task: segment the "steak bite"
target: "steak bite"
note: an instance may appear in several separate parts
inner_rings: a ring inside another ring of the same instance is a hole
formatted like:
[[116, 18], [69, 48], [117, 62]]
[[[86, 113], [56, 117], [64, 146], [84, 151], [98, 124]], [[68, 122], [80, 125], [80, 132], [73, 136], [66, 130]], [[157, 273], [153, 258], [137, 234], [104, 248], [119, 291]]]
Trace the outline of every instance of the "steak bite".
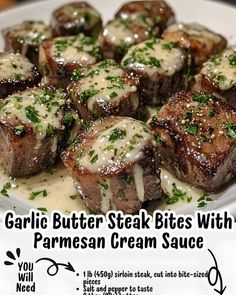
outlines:
[[179, 48], [178, 44], [169, 42], [159, 39], [150, 39], [130, 48], [128, 52], [122, 60], [121, 65], [132, 75], [140, 77], [139, 93], [143, 104], [148, 105], [160, 105], [162, 101], [169, 97], [172, 94], [179, 90], [185, 89], [187, 85], [188, 56], [183, 49]]
[[77, 137], [77, 143], [73, 147], [69, 147], [62, 155], [63, 161], [72, 176], [83, 199], [86, 205], [93, 210], [100, 213], [105, 213], [111, 209], [118, 210], [129, 213], [137, 212], [141, 208], [144, 201], [156, 199], [160, 198], [160, 190], [159, 169], [154, 154], [154, 139], [151, 132], [145, 123], [126, 117], [110, 117], [101, 121], [97, 121], [86, 131]]
[[127, 52], [129, 47], [133, 45], [141, 42], [146, 40], [154, 35], [154, 36], [158, 35], [156, 31], [152, 29], [151, 20], [147, 19], [144, 20], [142, 17], [138, 17], [134, 19], [128, 18], [129, 19], [117, 18], [109, 22], [104, 28], [103, 32], [99, 36], [99, 40], [102, 46], [103, 54], [105, 58], [114, 58], [118, 63]]
[[139, 100], [136, 86], [138, 81], [132, 78], [113, 60], [106, 60], [92, 66], [84, 72], [76, 72], [75, 70], [73, 77], [79, 82], [72, 83], [69, 87], [69, 92], [75, 105], [79, 111], [81, 118], [87, 121], [102, 117], [114, 115], [133, 116], [139, 105]]
[[41, 77], [36, 67], [25, 57], [19, 53], [1, 52], [0, 55], [0, 99], [2, 99], [14, 92], [24, 90], [28, 87], [36, 86], [40, 81]]
[[60, 7], [53, 12], [51, 20], [51, 24], [53, 31], [54, 36], [67, 36], [76, 35], [83, 32], [87, 36], [97, 36], [102, 29], [102, 20], [100, 14], [97, 10], [85, 2], [74, 2], [72, 3], [66, 4]]
[[54, 164], [58, 154], [58, 149], [60, 142], [62, 133], [64, 132], [63, 120], [66, 97], [64, 93], [49, 87], [45, 88], [39, 87], [35, 87], [9, 96], [0, 103], [0, 162], [7, 174], [13, 177], [27, 177], [38, 173]]
[[164, 166], [177, 177], [183, 181], [209, 192], [217, 192], [222, 186], [233, 178], [235, 174], [236, 162], [236, 114], [233, 109], [207, 92], [190, 92], [182, 91], [173, 96], [152, 120], [150, 124], [156, 136], [156, 140], [159, 144], [159, 150]]
[[41, 21], [25, 21], [20, 24], [18, 24], [2, 30], [2, 34], [5, 40], [5, 50], [8, 51], [18, 52], [28, 57], [31, 62], [37, 66], [39, 61], [38, 58], [38, 54], [39, 46], [43, 40], [47, 39], [52, 37], [51, 27], [47, 25]]
[[66, 88], [71, 79], [72, 72], [76, 69], [80, 69], [85, 68], [100, 61], [102, 57], [100, 51], [100, 46], [95, 38], [87, 37], [82, 34], [77, 36], [65, 37], [60, 37], [44, 41], [40, 47], [40, 69], [43, 76], [43, 82], [46, 84], [51, 84], [55, 86], [60, 87]]
[[211, 59], [206, 62], [203, 66], [200, 72], [196, 77], [196, 83], [195, 87], [197, 90], [201, 90], [213, 92], [215, 96], [221, 99], [231, 106], [236, 108], [236, 47], [231, 49], [227, 49], [221, 53], [211, 57]]
[[206, 60], [210, 58], [211, 55], [216, 54], [222, 51], [226, 48], [227, 43], [226, 39], [222, 36], [197, 23], [188, 23], [190, 24], [182, 23], [178, 23], [170, 26], [164, 31], [163, 36], [164, 39], [170, 42], [179, 42], [180, 46], [184, 48], [189, 50], [192, 57], [194, 65], [197, 67], [201, 66]]
[[116, 14], [116, 17], [120, 17], [124, 19], [142, 17], [144, 21], [150, 20], [152, 23], [152, 30], [156, 31], [160, 34], [162, 33], [165, 28], [169, 25], [174, 22], [175, 18], [174, 12], [173, 11], [170, 6], [168, 6], [166, 2], [161, 0], [156, 0], [152, 1], [133, 1], [126, 3], [120, 8]]

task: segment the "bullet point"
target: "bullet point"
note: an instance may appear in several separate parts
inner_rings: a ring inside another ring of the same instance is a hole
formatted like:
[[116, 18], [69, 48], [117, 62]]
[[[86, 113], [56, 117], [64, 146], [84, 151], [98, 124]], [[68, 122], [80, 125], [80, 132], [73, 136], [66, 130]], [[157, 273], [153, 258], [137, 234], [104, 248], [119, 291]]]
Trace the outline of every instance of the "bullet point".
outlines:
[[77, 291], [79, 291], [79, 288], [76, 288]]
[[79, 273], [75, 274], [78, 276], [79, 276]]

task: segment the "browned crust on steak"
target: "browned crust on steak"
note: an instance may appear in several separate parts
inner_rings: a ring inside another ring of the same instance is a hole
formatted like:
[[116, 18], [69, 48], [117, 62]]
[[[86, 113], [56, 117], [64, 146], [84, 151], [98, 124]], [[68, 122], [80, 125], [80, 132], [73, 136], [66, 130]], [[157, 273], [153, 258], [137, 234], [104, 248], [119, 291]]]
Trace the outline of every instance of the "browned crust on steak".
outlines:
[[[125, 116], [134, 117], [136, 113], [139, 104], [139, 100], [137, 92], [131, 92], [119, 99], [112, 101], [112, 99], [105, 101], [101, 102], [99, 101], [95, 102], [96, 114], [92, 114], [88, 109], [87, 102], [83, 103], [80, 102], [80, 96], [77, 91], [80, 89], [80, 82], [76, 83], [69, 84], [68, 91], [71, 96], [72, 101], [79, 112], [81, 118], [86, 121], [92, 121], [98, 118], [113, 116]], [[131, 86], [137, 86], [140, 82], [135, 78], [130, 77], [124, 70], [123, 76], [125, 83]]]
[[163, 33], [162, 37], [166, 40], [170, 42], [178, 42], [182, 48], [188, 49], [193, 59], [194, 65], [198, 67], [199, 67], [206, 61], [210, 58], [210, 56], [221, 52], [226, 48], [227, 44], [227, 43], [226, 39], [222, 36], [217, 34], [221, 39], [219, 43], [217, 43], [217, 44], [209, 39], [207, 39], [201, 36], [192, 36], [185, 32], [180, 30], [178, 30], [174, 32], [169, 32], [167, 31]]
[[[151, 126], [156, 135], [160, 136], [162, 142], [159, 146], [159, 150], [164, 166], [178, 178], [186, 182], [210, 192], [216, 192], [235, 175], [236, 161], [236, 141], [226, 136], [227, 130], [221, 126], [226, 122], [232, 122], [236, 123], [236, 114], [231, 108], [221, 101], [216, 99], [206, 104], [200, 105], [202, 115], [198, 116], [194, 116], [194, 123], [201, 127], [202, 132], [209, 135], [210, 141], [202, 142], [199, 140], [198, 135], [189, 134], [186, 130], [182, 120], [185, 114], [191, 110], [188, 106], [192, 101], [192, 96], [198, 92], [188, 92], [184, 91], [178, 93], [172, 97], [169, 101], [152, 120]], [[213, 117], [209, 117], [207, 113], [213, 107], [216, 113]]]
[[236, 86], [232, 86], [232, 87], [226, 90], [221, 90], [215, 82], [204, 74], [199, 74], [197, 75], [196, 76], [196, 84], [194, 85], [194, 89], [199, 90], [208, 91], [214, 93], [214, 95], [220, 99], [225, 102], [229, 105], [234, 108], [236, 108]]
[[35, 86], [40, 82], [41, 78], [41, 76], [39, 72], [36, 67], [32, 65], [32, 71], [31, 76], [24, 80], [12, 80], [0, 79], [0, 99], [3, 99], [15, 92], [22, 91], [28, 88]]
[[[138, 163], [122, 164], [118, 166], [109, 166], [101, 171], [92, 173], [92, 172], [79, 166], [77, 162], [77, 154], [82, 148], [84, 154], [87, 153], [92, 146], [96, 139], [110, 124], [115, 123], [122, 119], [121, 117], [111, 117], [103, 120], [94, 122], [91, 128], [78, 136], [78, 144], [74, 147], [67, 148], [62, 154], [62, 159], [69, 172], [77, 185], [77, 187], [82, 194], [82, 197], [86, 205], [93, 210], [100, 213], [104, 213], [101, 209], [101, 204], [102, 198], [99, 186], [104, 180], [109, 179], [110, 183], [110, 188], [113, 195], [112, 200], [113, 208], [117, 210], [121, 210], [128, 213], [136, 213], [142, 206], [142, 202], [138, 199], [133, 174], [133, 168], [135, 164], [138, 164], [142, 166], [144, 170], [144, 184], [145, 192], [144, 199], [147, 200], [157, 199], [161, 196], [159, 180], [159, 169], [155, 158], [153, 146], [151, 142], [144, 149], [144, 153], [143, 158], [138, 161]], [[132, 182], [128, 185], [125, 179], [125, 175], [131, 176]], [[121, 198], [120, 191], [125, 191], [125, 197]]]
[[63, 13], [63, 8], [67, 6], [68, 6], [85, 9], [83, 8], [91, 9], [95, 10], [97, 12], [94, 7], [85, 2], [73, 2], [64, 5], [55, 10], [52, 15], [51, 21], [51, 25], [53, 30], [53, 34], [55, 37], [60, 36], [68, 36], [77, 35], [77, 34], [82, 32], [83, 33], [87, 36], [97, 36], [98, 34], [102, 29], [102, 21], [101, 17], [99, 18], [98, 19], [96, 23], [88, 29], [84, 26], [84, 24], [81, 20], [77, 19], [72, 19], [68, 16]]
[[[2, 166], [8, 175], [15, 177], [25, 177], [34, 175], [51, 166], [55, 163], [56, 153], [51, 152], [51, 147], [53, 143], [53, 138], [49, 137], [44, 139], [40, 148], [34, 148], [37, 144], [36, 136], [32, 128], [23, 124], [22, 122], [18, 122], [14, 126], [0, 122], [0, 134], [1, 138], [0, 145], [0, 161]], [[14, 128], [17, 124], [26, 126], [25, 127], [25, 133], [22, 135], [15, 135]]]

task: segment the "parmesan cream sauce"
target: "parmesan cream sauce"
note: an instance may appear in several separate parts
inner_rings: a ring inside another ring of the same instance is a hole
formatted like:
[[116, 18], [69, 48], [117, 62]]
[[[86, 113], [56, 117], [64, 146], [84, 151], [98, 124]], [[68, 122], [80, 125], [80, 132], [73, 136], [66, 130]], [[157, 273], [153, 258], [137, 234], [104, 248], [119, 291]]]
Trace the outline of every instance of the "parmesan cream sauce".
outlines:
[[[95, 90], [100, 91], [95, 95], [94, 95], [87, 100], [87, 104], [89, 111], [93, 111], [94, 104], [97, 102], [98, 103], [111, 100], [114, 101], [118, 100], [127, 95], [131, 92], [136, 92], [137, 90], [136, 86], [131, 86], [127, 83], [122, 83], [122, 87], [114, 87], [111, 81], [106, 78], [111, 77], [119, 77], [123, 80], [123, 73], [124, 73], [122, 69], [118, 67], [109, 67], [109, 74], [107, 68], [103, 69], [102, 68], [98, 69], [99, 74], [93, 77], [87, 77], [81, 80], [79, 87], [79, 93], [88, 90], [92, 85]], [[112, 93], [116, 93], [115, 97], [111, 99], [110, 97]]]
[[142, 59], [146, 60], [150, 57], [160, 61], [160, 67], [153, 67], [145, 65], [141, 62], [136, 61], [131, 63], [127, 66], [128, 68], [135, 69], [146, 72], [150, 76], [156, 73], [171, 76], [178, 71], [182, 69], [184, 63], [185, 57], [181, 49], [177, 48], [171, 48], [170, 50], [162, 48], [167, 42], [163, 40], [157, 39], [157, 42], [153, 44], [152, 48], [146, 47], [146, 41], [139, 44], [131, 47], [125, 57], [123, 58], [122, 63], [126, 60], [131, 57], [134, 50], [137, 50], [145, 48], [146, 49], [144, 52], [140, 52], [139, 55]]
[[23, 80], [31, 78], [33, 73], [32, 74], [34, 65], [30, 63], [28, 59], [21, 55], [17, 53], [9, 53], [5, 52], [7, 53], [0, 53], [0, 65], [1, 79], [12, 80]]
[[[32, 177], [13, 180], [8, 177], [0, 166], [0, 188], [6, 183], [9, 182], [14, 186], [8, 191], [9, 195], [23, 202], [26, 202], [31, 208], [45, 208], [49, 211], [55, 210], [59, 210], [64, 213], [69, 213], [72, 211], [79, 211], [83, 210], [89, 212], [88, 208], [87, 208], [78, 194], [75, 200], [69, 197], [77, 194], [75, 186], [71, 177], [62, 163], [58, 163], [51, 173], [44, 172]], [[177, 187], [188, 194], [188, 196], [192, 196], [192, 201], [189, 203], [180, 201], [175, 204], [171, 205], [166, 204], [166, 200], [149, 202], [148, 212], [152, 212], [157, 209], [164, 210], [171, 209], [175, 210], [187, 206], [197, 206], [197, 199], [202, 196], [203, 192], [177, 179], [169, 172], [165, 169], [161, 167], [161, 184], [165, 193], [170, 196], [172, 195], [172, 184], [175, 183]], [[101, 209], [104, 213], [111, 209], [115, 209], [112, 203], [112, 195], [109, 184], [109, 180], [106, 181], [110, 189], [106, 190], [101, 187], [101, 191], [104, 195], [102, 200]], [[46, 190], [48, 195], [45, 197], [38, 195], [35, 199], [30, 201], [29, 197], [32, 192], [42, 191], [40, 190]], [[138, 184], [137, 189], [140, 190], [140, 184]]]
[[[96, 58], [92, 56], [92, 55], [88, 53], [93, 50], [95, 47], [95, 45], [83, 45], [83, 50], [78, 50], [79, 47], [81, 47], [81, 42], [79, 38], [71, 37], [61, 37], [53, 39], [55, 40], [51, 48], [51, 55], [58, 63], [62, 62], [71, 63], [78, 63], [82, 66], [92, 65], [92, 64], [96, 63]], [[62, 51], [57, 48], [61, 48], [56, 45], [57, 40], [58, 41], [68, 41], [68, 45], [64, 46]]]
[[[88, 169], [89, 171], [96, 172], [103, 168], [107, 167], [108, 165], [117, 166], [120, 162], [131, 163], [135, 163], [143, 154], [142, 149], [148, 142], [152, 140], [152, 133], [144, 131], [143, 126], [139, 121], [132, 119], [123, 119], [106, 130], [101, 133], [98, 137], [94, 143], [92, 147], [93, 152], [92, 157], [89, 154], [90, 150], [79, 160], [79, 165], [81, 165], [84, 169]], [[109, 141], [111, 134], [117, 128], [126, 131], [126, 135], [118, 139], [113, 142]], [[137, 142], [134, 144], [130, 143], [134, 138], [141, 136]], [[97, 161], [95, 162], [91, 161], [91, 158], [93, 157], [97, 154]], [[111, 149], [106, 148], [112, 145], [114, 147]], [[114, 150], [117, 150], [117, 153], [114, 153]]]
[[[214, 80], [214, 84], [215, 82], [221, 90], [227, 90], [231, 88], [232, 86], [236, 85], [236, 67], [235, 65], [231, 65], [230, 62], [229, 57], [231, 56], [235, 56], [236, 54], [236, 50], [231, 49], [227, 49], [217, 58], [216, 62], [214, 62], [210, 60], [205, 63], [200, 73], [201, 73]], [[223, 77], [221, 79], [217, 78], [219, 77]]]
[[[47, 128], [48, 124], [49, 124], [58, 130], [61, 126], [61, 124], [63, 117], [63, 112], [59, 108], [65, 104], [65, 100], [59, 97], [56, 98], [56, 100], [59, 104], [59, 106], [51, 106], [51, 112], [47, 111], [47, 108], [45, 104], [34, 103], [36, 98], [44, 93], [44, 89], [36, 88], [35, 89], [31, 89], [27, 91], [16, 93], [8, 97], [5, 101], [9, 101], [3, 108], [0, 112], [0, 119], [2, 122], [7, 121], [14, 121], [15, 118], [21, 121], [25, 124], [33, 127], [35, 131], [37, 140], [40, 144], [40, 141], [45, 138], [47, 132]], [[38, 113], [40, 121], [39, 123], [32, 122], [26, 115], [26, 107], [33, 106]], [[40, 130], [36, 131], [36, 126], [40, 126]]]
[[123, 24], [122, 24], [120, 19], [116, 19], [108, 24], [105, 28], [103, 34], [105, 38], [106, 38], [108, 42], [117, 46], [121, 46], [123, 44], [133, 44], [135, 41], [135, 36], [131, 29]]

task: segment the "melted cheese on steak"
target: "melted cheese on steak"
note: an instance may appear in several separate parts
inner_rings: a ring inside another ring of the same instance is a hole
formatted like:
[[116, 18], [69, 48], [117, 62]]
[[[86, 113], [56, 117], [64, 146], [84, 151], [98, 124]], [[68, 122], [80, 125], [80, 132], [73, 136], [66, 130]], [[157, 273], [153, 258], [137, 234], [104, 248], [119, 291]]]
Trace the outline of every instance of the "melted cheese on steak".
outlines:
[[151, 39], [130, 48], [128, 52], [125, 56], [122, 61], [122, 65], [126, 68], [144, 72], [151, 76], [156, 73], [163, 75], [170, 76], [181, 70], [184, 64], [185, 56], [181, 50], [176, 43], [172, 43], [159, 39]]
[[[132, 164], [138, 162], [143, 156], [143, 150], [145, 146], [152, 141], [153, 137], [151, 133], [147, 127], [145, 123], [129, 118], [125, 118], [120, 121], [115, 123], [110, 126], [104, 131], [99, 135], [88, 152], [81, 157], [78, 162], [80, 166], [90, 171], [95, 172], [100, 171], [106, 167], [109, 166], [113, 167], [121, 165], [123, 163], [128, 164], [128, 163]], [[137, 170], [137, 179], [140, 179], [139, 175]]]
[[0, 53], [0, 80], [7, 80], [11, 81], [14, 80], [18, 80], [22, 81], [23, 80], [29, 79], [31, 78], [33, 73], [32, 72], [34, 67], [32, 63], [28, 62], [30, 61], [22, 55], [17, 53], [13, 53], [3, 52], [5, 53]]
[[210, 60], [205, 63], [200, 73], [203, 74], [209, 78], [213, 80], [214, 84], [218, 86], [220, 90], [227, 90], [236, 85], [236, 49], [226, 49], [223, 53], [213, 56]]

